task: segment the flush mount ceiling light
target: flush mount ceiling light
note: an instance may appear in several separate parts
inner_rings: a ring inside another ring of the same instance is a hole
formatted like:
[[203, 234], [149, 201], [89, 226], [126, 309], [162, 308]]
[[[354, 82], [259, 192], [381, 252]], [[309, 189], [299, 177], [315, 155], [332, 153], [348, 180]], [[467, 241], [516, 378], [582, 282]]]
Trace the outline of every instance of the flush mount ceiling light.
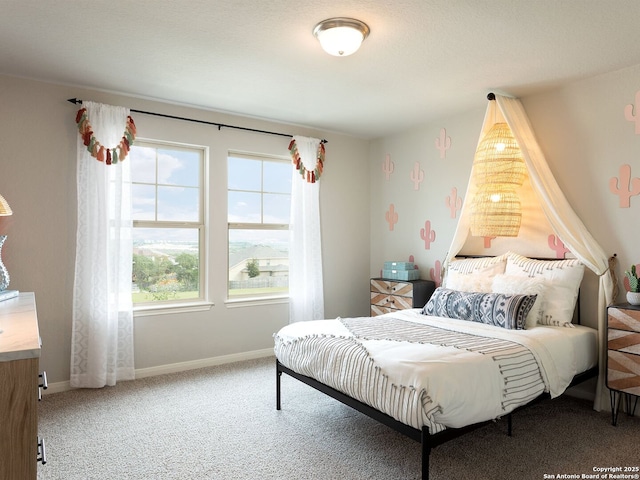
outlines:
[[318, 39], [323, 49], [328, 53], [335, 56], [347, 56], [356, 52], [359, 48], [365, 38], [369, 35], [370, 29], [365, 23], [353, 18], [336, 17], [324, 20], [319, 23], [314, 27], [313, 32], [314, 36]]

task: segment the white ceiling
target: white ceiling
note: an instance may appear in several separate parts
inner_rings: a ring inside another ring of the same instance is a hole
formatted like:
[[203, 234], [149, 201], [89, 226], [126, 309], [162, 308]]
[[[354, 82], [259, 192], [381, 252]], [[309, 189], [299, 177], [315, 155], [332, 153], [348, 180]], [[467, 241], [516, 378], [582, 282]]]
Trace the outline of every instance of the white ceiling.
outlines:
[[[489, 90], [523, 96], [581, 78], [640, 64], [640, 0], [174, 0], [0, 0], [0, 73], [93, 88], [340, 132], [370, 139], [462, 111], [484, 107]], [[341, 59], [324, 54], [311, 32], [317, 21], [336, 16], [354, 17], [367, 23], [372, 31], [357, 54]]]

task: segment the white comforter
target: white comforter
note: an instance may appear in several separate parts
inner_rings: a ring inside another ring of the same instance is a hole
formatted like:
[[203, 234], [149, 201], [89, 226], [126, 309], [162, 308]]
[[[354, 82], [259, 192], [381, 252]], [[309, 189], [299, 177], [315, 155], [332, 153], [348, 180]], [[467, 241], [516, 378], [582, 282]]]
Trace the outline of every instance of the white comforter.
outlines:
[[[305, 375], [310, 376], [378, 409], [416, 428], [427, 425], [432, 433], [448, 427], [459, 427], [499, 417], [526, 403], [544, 390], [554, 397], [564, 392], [575, 374], [585, 367], [573, 347], [580, 343], [571, 341], [571, 337], [583, 332], [579, 329], [551, 327], [538, 327], [528, 330], [509, 330], [472, 322], [421, 315], [419, 309], [405, 310], [375, 318], [387, 318], [419, 325], [426, 325], [454, 332], [509, 341], [525, 347], [529, 360], [534, 356], [536, 363], [537, 384], [528, 378], [516, 387], [523, 392], [521, 398], [513, 391], [505, 404], [505, 392], [511, 379], [502, 370], [512, 368], [513, 362], [505, 368], [489, 355], [457, 346], [446, 346], [425, 342], [419, 343], [386, 339], [356, 338], [340, 319], [293, 323], [283, 328], [275, 335], [276, 357], [286, 366]], [[345, 369], [345, 357], [354, 362], [357, 355], [361, 356], [359, 378], [357, 382], [350, 381], [357, 373]], [[341, 355], [329, 350], [328, 343], [334, 343]]]

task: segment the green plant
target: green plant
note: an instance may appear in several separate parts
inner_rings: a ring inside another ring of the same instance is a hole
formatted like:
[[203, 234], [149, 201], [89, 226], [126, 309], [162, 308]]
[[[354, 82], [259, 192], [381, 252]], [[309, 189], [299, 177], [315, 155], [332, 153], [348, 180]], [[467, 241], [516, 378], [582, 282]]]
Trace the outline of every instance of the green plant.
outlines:
[[636, 265], [632, 265], [630, 271], [626, 271], [624, 272], [629, 281], [630, 292], [640, 292], [640, 280], [637, 275], [636, 269]]

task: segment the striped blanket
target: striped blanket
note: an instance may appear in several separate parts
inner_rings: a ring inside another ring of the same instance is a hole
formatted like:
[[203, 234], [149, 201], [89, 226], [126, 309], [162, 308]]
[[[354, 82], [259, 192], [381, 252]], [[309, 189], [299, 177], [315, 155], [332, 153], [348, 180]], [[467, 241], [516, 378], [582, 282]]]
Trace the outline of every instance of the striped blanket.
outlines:
[[432, 434], [449, 427], [460, 427], [481, 421], [497, 418], [530, 401], [546, 390], [545, 379], [536, 355], [522, 343], [503, 338], [495, 338], [480, 334], [458, 331], [387, 315], [383, 316], [305, 322], [284, 327], [275, 337], [275, 354], [282, 364], [301, 374], [311, 377], [381, 411], [406, 424], [418, 429], [426, 425]]

